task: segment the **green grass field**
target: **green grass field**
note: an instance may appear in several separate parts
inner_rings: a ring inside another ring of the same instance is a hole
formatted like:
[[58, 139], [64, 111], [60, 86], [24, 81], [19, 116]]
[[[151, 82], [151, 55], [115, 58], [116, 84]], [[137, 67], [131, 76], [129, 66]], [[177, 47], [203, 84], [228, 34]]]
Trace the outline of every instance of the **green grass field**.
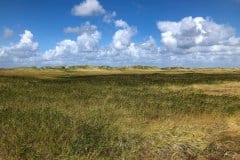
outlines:
[[75, 160], [82, 159], [112, 159], [139, 160], [143, 159], [150, 160], [158, 159], [167, 160], [192, 160], [199, 159], [203, 160], [240, 159], [240, 69], [197, 69], [142, 67], [141, 66], [117, 68], [85, 66], [81, 67], [29, 68], [0, 69], [0, 160], [53, 159]]

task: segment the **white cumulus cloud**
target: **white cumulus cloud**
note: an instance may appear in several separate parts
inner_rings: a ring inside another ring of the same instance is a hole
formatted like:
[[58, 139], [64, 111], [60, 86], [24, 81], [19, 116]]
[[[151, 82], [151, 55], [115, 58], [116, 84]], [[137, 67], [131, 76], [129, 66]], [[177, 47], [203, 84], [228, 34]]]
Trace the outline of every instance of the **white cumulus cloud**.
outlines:
[[106, 23], [110, 23], [113, 22], [115, 17], [116, 17], [117, 13], [114, 11], [106, 11], [103, 6], [102, 6], [98, 0], [85, 0], [79, 4], [74, 6], [71, 11], [73, 15], [78, 16], [84, 17], [89, 16], [103, 16], [102, 20]]
[[1, 52], [0, 56], [5, 57], [9, 57], [24, 58], [34, 56], [34, 53], [37, 51], [38, 47], [38, 43], [33, 41], [33, 35], [29, 30], [25, 30], [23, 34], [20, 35], [21, 38], [19, 42], [18, 43], [8, 47], [3, 47], [1, 48]]
[[120, 50], [125, 49], [130, 46], [131, 42], [131, 38], [136, 34], [137, 30], [134, 28], [129, 26], [125, 21], [121, 20], [117, 20], [116, 22], [115, 20], [115, 26], [120, 28], [121, 29], [117, 30], [113, 36], [113, 45], [115, 49], [119, 49]]
[[239, 66], [240, 52], [240, 38], [236, 37], [235, 30], [230, 26], [216, 23], [212, 20], [208, 18], [198, 17], [186, 17], [181, 20], [177, 22], [165, 21], [159, 21], [157, 24], [158, 29], [161, 31], [162, 52], [161, 54], [169, 54], [169, 64], [176, 64], [180, 66], [197, 66], [201, 67], [206, 66]]
[[114, 21], [115, 27], [115, 32], [112, 36], [112, 39], [104, 47], [100, 42], [102, 35], [97, 26], [93, 25], [88, 22], [76, 27], [66, 27], [63, 32], [67, 33], [76, 34], [76, 39], [65, 39], [56, 44], [54, 48], [38, 53], [38, 43], [33, 40], [33, 35], [30, 30], [26, 30], [20, 36], [20, 41], [9, 46], [0, 46], [0, 66], [20, 66], [24, 65], [28, 66], [35, 65], [81, 65], [85, 64], [94, 65], [112, 65], [116, 66], [121, 65], [147, 65], [170, 66], [199, 67], [214, 67], [218, 66], [227, 67], [232, 67], [239, 66], [240, 56], [240, 37], [237, 36], [234, 29], [227, 25], [219, 24], [208, 18], [198, 17], [186, 17], [181, 20], [176, 22], [168, 21], [159, 21], [157, 25], [161, 35], [160, 43], [151, 36], [141, 41], [134, 41], [133, 38], [137, 33], [137, 29], [123, 20], [118, 20]]
[[76, 33], [80, 34], [78, 35], [76, 40], [71, 40], [67, 39], [60, 42], [59, 42], [55, 48], [47, 51], [43, 54], [43, 58], [47, 60], [54, 59], [54, 58], [73, 57], [73, 58], [76, 57], [82, 56], [82, 57], [86, 56], [84, 54], [90, 53], [95, 51], [98, 50], [98, 45], [99, 41], [101, 38], [101, 33], [98, 31], [96, 26], [92, 25], [88, 22], [84, 23], [86, 24], [79, 26], [81, 27], [69, 28], [68, 29], [68, 33]]
[[144, 63], [145, 60], [152, 61], [156, 61], [159, 57], [160, 53], [160, 49], [157, 45], [155, 39], [151, 36], [142, 42], [133, 42], [131, 39], [137, 32], [135, 28], [128, 25], [128, 23], [122, 20], [115, 21], [115, 25], [117, 29], [113, 36], [112, 41], [109, 45], [105, 46], [99, 46], [99, 42], [101, 38], [101, 33], [97, 29], [97, 27], [87, 22], [79, 27], [68, 28], [68, 33], [75, 33], [79, 34], [75, 40], [64, 40], [57, 44], [57, 45], [54, 49], [46, 51], [43, 56], [43, 58], [47, 64], [56, 64], [56, 63], [60, 65], [67, 64], [77, 65], [82, 64], [109, 65], [124, 65]]
[[157, 45], [156, 42], [153, 37], [150, 36], [150, 37], [145, 40], [141, 42], [136, 43], [131, 41], [129, 45], [123, 49], [116, 49], [114, 46], [110, 45], [109, 47], [103, 48], [99, 51], [97, 58], [98, 58], [98, 65], [112, 65], [116, 66], [131, 65], [140, 65], [138, 64], [147, 65], [155, 65], [160, 62], [160, 49]]
[[157, 24], [159, 30], [161, 31], [162, 43], [168, 50], [177, 52], [182, 50], [187, 51], [187, 50], [191, 50], [191, 48], [196, 48], [200, 46], [205, 47], [216, 45], [224, 45], [229, 42], [230, 38], [232, 38], [233, 40], [234, 34], [234, 30], [232, 27], [224, 25], [218, 24], [209, 19], [205, 19], [201, 17], [191, 18], [193, 17], [185, 17], [180, 22], [159, 21]]
[[72, 14], [76, 16], [94, 16], [106, 14], [104, 13], [106, 12], [102, 6], [99, 2], [98, 0], [86, 0], [84, 1], [78, 5], [75, 5], [72, 9]]
[[38, 43], [33, 41], [33, 35], [30, 30], [25, 30], [23, 34], [20, 35], [20, 41], [16, 44], [10, 46], [4, 47], [0, 47], [0, 62], [6, 66], [17, 64], [25, 64], [29, 65], [29, 63], [25, 61], [30, 61], [30, 59], [36, 56], [36, 53], [38, 49]]

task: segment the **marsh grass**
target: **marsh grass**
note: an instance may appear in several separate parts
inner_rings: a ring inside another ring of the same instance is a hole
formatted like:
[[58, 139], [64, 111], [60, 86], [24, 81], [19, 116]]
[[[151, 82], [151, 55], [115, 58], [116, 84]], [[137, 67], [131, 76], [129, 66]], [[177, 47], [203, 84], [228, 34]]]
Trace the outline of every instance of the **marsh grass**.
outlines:
[[[0, 70], [0, 159], [218, 159], [222, 156], [226, 159], [239, 157], [240, 152], [239, 147], [240, 126], [239, 122], [240, 98], [238, 91], [240, 76], [238, 69], [207, 69], [197, 70], [180, 68], [170, 69], [164, 69], [134, 66], [128, 68], [94, 67], [86, 66], [82, 67], [34, 68], [25, 68], [6, 70]], [[228, 146], [233, 143], [232, 147]]]
[[22, 110], [14, 108], [6, 108], [0, 110], [1, 128], [0, 127], [1, 136], [0, 140], [2, 153], [4, 153], [6, 157], [2, 158], [25, 159], [50, 159], [58, 156], [62, 154], [66, 154], [70, 152], [68, 144], [71, 142], [71, 137], [73, 124], [69, 118], [58, 112], [45, 108], [41, 109], [37, 108], [33, 108], [29, 110]]

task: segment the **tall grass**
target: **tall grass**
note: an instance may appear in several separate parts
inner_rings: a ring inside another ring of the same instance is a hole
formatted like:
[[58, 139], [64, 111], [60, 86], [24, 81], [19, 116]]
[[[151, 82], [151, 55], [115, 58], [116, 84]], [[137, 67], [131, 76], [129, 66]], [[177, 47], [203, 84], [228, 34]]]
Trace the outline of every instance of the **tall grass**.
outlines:
[[[202, 73], [195, 73], [190, 70], [188, 74], [185, 69], [183, 73], [179, 72], [172, 74], [164, 73], [144, 74], [94, 75], [83, 76], [79, 71], [69, 72], [70, 68], [60, 68], [65, 72], [56, 74], [51, 74], [51, 78], [41, 77], [41, 70], [34, 70], [34, 77], [30, 74], [21, 76], [13, 71], [8, 76], [6, 70], [0, 77], [0, 159], [127, 159], [215, 159], [228, 154], [225, 158], [233, 158], [240, 154], [239, 147], [228, 147], [229, 142], [235, 146], [240, 146], [239, 137], [240, 126], [239, 122], [240, 100], [240, 95], [229, 90], [222, 94], [209, 94], [193, 86], [202, 85], [217, 86], [221, 86], [221, 91], [224, 91], [222, 83], [238, 87], [240, 82], [240, 74], [234, 72]], [[99, 67], [100, 69], [109, 70], [113, 68]], [[51, 72], [58, 69], [53, 68]]]
[[35, 108], [28, 110], [22, 110], [15, 108], [5, 108], [0, 110], [0, 125], [1, 123], [0, 131], [1, 135], [0, 139], [1, 147], [1, 152], [6, 155], [2, 158], [27, 159], [51, 159], [58, 156], [68, 154], [70, 151], [69, 145], [71, 141], [71, 136], [73, 132], [73, 124], [71, 119], [58, 112], [45, 108], [43, 109]]

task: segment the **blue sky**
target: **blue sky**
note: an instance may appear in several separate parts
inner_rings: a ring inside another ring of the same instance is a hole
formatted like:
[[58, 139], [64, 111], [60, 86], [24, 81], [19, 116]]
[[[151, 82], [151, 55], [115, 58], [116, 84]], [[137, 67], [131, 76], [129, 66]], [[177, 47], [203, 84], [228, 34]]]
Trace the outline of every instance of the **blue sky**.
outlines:
[[240, 23], [239, 19], [240, 11], [240, 0], [127, 0], [40, 0], [8, 0], [0, 2], [0, 67], [32, 66], [59, 65], [111, 65], [115, 66], [122, 65], [147, 65], [170, 66], [203, 67], [240, 67]]

